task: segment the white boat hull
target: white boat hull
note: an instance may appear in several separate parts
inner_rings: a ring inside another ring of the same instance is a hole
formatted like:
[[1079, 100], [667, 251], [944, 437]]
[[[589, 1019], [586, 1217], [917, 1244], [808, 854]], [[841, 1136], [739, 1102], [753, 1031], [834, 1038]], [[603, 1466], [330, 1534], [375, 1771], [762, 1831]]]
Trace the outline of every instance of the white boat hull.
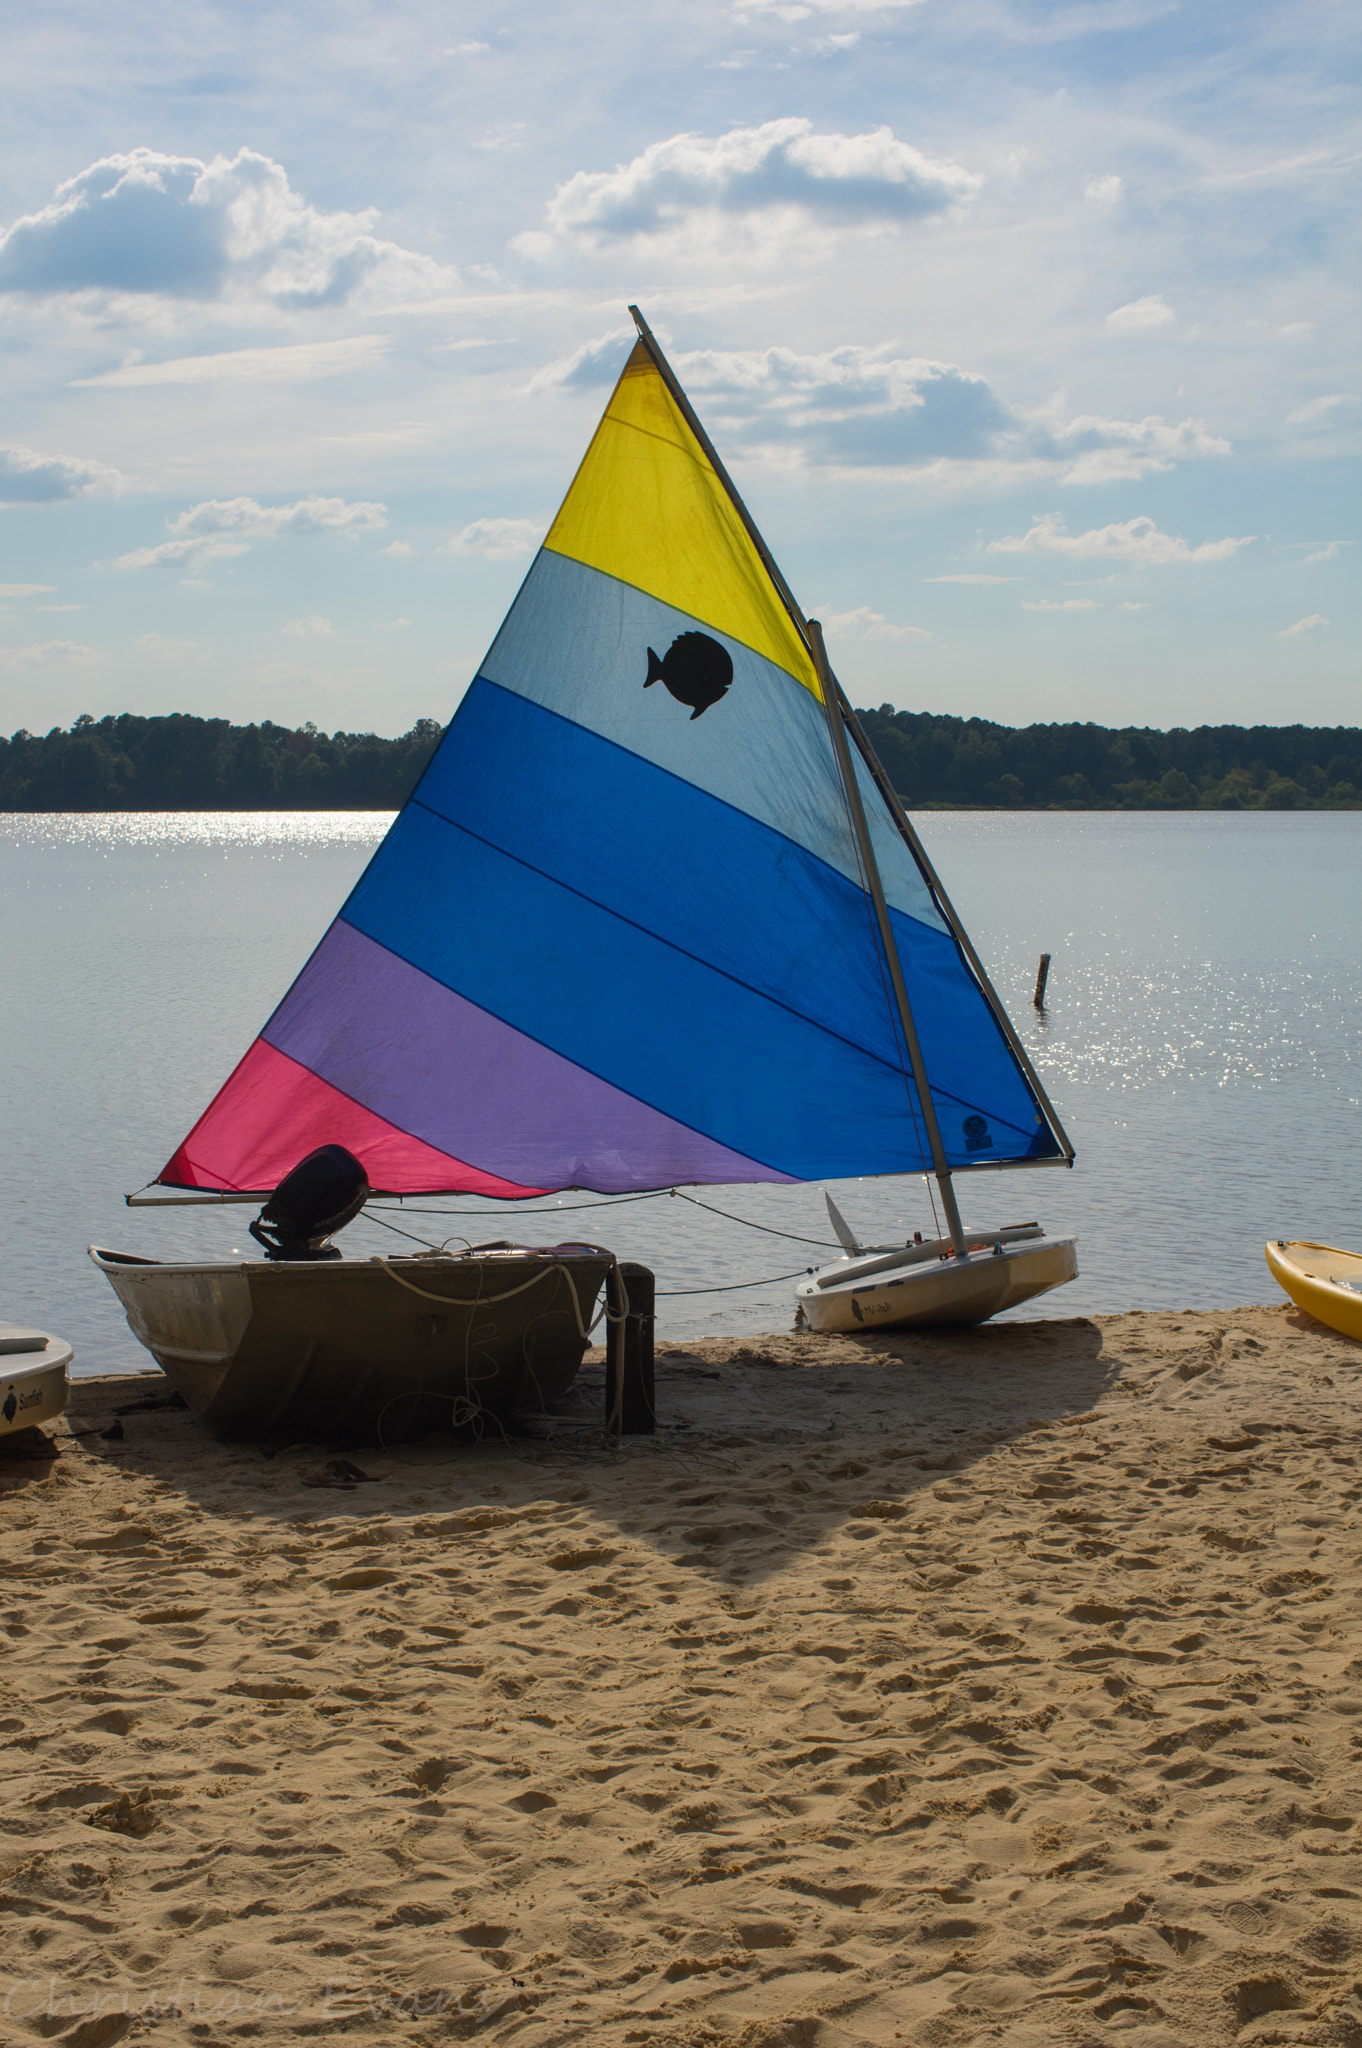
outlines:
[[47, 1335], [42, 1347], [0, 1355], [0, 1438], [53, 1421], [66, 1410], [69, 1398], [68, 1370], [74, 1354], [70, 1343]]
[[871, 1273], [855, 1271], [856, 1260], [846, 1262], [850, 1270], [844, 1280], [836, 1280], [837, 1267], [827, 1269], [795, 1288], [798, 1311], [805, 1325], [818, 1333], [910, 1328], [921, 1325], [976, 1324], [1077, 1277], [1076, 1238], [1037, 1238], [1016, 1244], [1003, 1244], [1001, 1252], [984, 1247], [962, 1260], [953, 1255]]

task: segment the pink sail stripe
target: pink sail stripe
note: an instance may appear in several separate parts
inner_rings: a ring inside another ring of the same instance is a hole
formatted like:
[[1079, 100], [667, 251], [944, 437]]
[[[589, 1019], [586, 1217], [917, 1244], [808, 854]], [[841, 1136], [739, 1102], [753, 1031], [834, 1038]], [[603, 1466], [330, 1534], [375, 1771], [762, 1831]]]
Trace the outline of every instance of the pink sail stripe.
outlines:
[[547, 1191], [518, 1184], [469, 1165], [423, 1142], [367, 1109], [262, 1040], [258, 1039], [157, 1179], [164, 1185], [210, 1190], [272, 1190], [306, 1153], [325, 1143], [342, 1143], [361, 1160], [373, 1188], [391, 1193], [460, 1192], [498, 1197], [522, 1197]]

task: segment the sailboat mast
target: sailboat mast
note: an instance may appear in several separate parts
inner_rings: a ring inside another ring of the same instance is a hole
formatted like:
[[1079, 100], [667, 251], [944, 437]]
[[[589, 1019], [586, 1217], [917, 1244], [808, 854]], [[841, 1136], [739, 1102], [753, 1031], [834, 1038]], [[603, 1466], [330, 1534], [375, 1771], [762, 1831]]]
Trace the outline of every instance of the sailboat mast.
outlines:
[[909, 1058], [951, 1238], [958, 1256], [966, 1256], [966, 1242], [886, 901], [847, 740], [842, 693], [830, 670], [819, 624], [807, 620], [638, 306], [628, 307], [643, 342], [730, 499], [812, 657], [822, 690], [830, 737], [848, 807], [849, 816], [890, 975], [894, 999]]
[[965, 1237], [891, 922], [847, 738], [840, 687], [830, 668], [819, 621], [806, 621], [806, 634], [823, 693], [828, 726], [862, 867], [875, 916], [920, 1105], [951, 1238], [958, 1256], [966, 1255]]
[[843, 722], [900, 833], [910, 849], [1014, 1057], [1038, 1103], [1060, 1150], [1054, 1162], [1034, 1161], [1030, 1164], [1052, 1163], [1072, 1167], [1075, 1155], [1073, 1146], [998, 995], [922, 843], [856, 715], [842, 695]]

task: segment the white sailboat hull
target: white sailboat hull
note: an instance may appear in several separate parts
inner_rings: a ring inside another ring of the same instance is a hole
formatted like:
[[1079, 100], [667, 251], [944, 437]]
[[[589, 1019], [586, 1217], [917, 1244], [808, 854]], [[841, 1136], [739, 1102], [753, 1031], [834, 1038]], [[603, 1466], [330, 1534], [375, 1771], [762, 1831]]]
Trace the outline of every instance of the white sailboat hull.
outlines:
[[[795, 1288], [798, 1313], [806, 1327], [820, 1334], [922, 1326], [976, 1324], [1077, 1277], [1076, 1238], [1059, 1236], [1003, 1245], [999, 1252], [985, 1245], [962, 1260], [953, 1255], [925, 1260], [906, 1249], [901, 1269], [885, 1261], [846, 1260], [846, 1278], [837, 1279], [839, 1267], [828, 1268]], [[882, 1269], [873, 1273], [864, 1269], [871, 1262]]]
[[[16, 1434], [54, 1420], [66, 1409], [69, 1397], [68, 1370], [74, 1355], [72, 1345], [59, 1338], [34, 1331], [35, 1344], [22, 1350], [0, 1352], [0, 1437]], [[10, 1327], [0, 1325], [0, 1336]]]

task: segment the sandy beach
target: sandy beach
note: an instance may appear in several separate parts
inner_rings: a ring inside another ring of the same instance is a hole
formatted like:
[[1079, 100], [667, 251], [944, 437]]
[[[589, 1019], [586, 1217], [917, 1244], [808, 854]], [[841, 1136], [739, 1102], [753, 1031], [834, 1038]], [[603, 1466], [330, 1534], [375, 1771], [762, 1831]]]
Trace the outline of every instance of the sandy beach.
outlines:
[[591, 1353], [574, 1413], [549, 1440], [422, 1443], [352, 1456], [373, 1483], [317, 1487], [326, 1447], [218, 1443], [184, 1412], [134, 1412], [110, 1440], [114, 1410], [165, 1387], [159, 1374], [78, 1382], [52, 1458], [0, 1461], [6, 1651], [0, 1682], [7, 1835], [0, 1851], [0, 2038], [11, 2043], [469, 2040], [771, 2048], [1067, 2043], [1362, 2043], [1362, 1808], [1356, 1348], [1286, 1306], [1013, 1324], [948, 1336], [667, 1345], [659, 1351], [659, 1435], [611, 1446], [598, 1427], [602, 1354]]

